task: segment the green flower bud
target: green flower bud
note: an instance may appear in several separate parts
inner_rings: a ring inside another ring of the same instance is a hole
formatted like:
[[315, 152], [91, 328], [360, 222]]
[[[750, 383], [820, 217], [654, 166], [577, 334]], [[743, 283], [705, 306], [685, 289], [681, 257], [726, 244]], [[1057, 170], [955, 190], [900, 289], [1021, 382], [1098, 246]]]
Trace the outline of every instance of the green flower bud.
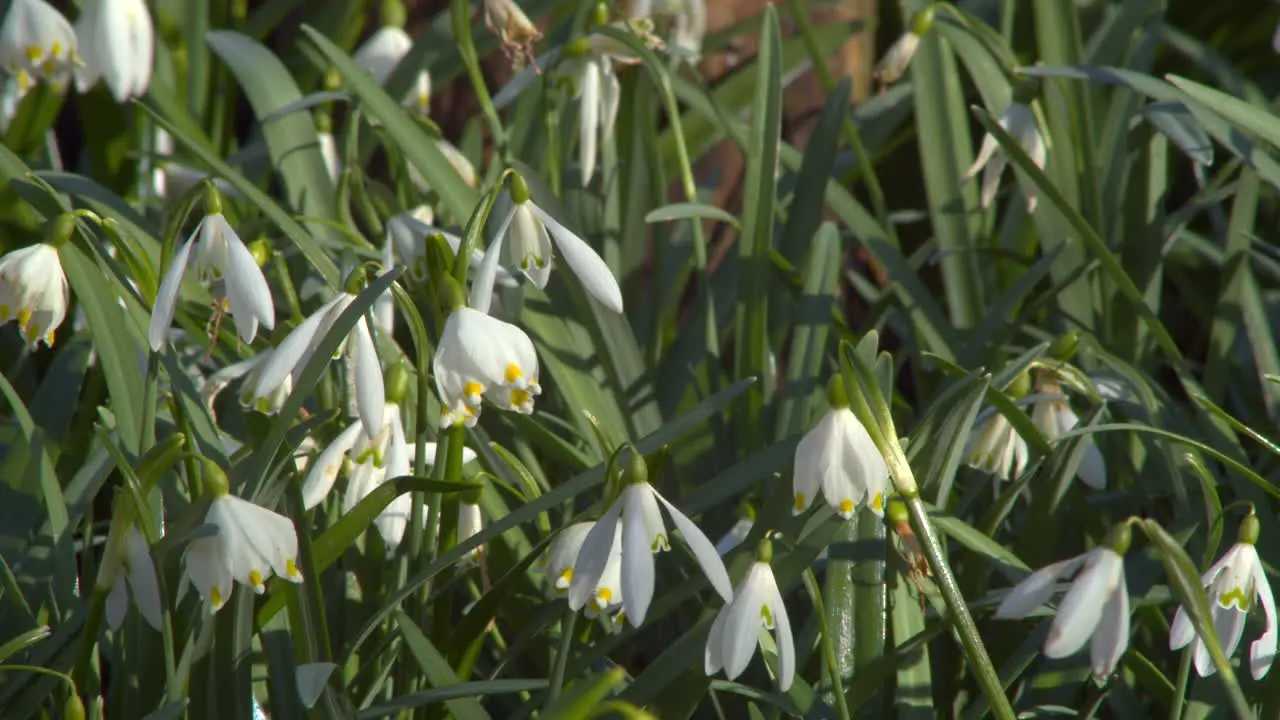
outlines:
[[350, 272], [345, 281], [344, 286], [345, 292], [352, 295], [357, 295], [365, 286], [367, 278], [367, 272], [363, 264], [357, 266]]
[[204, 205], [206, 214], [210, 215], [223, 214], [223, 205], [221, 195], [217, 189], [215, 183], [211, 180], [204, 180]]
[[833, 409], [840, 409], [849, 407], [850, 403], [846, 391], [842, 375], [836, 372], [829, 379], [827, 385], [827, 395], [830, 407]]
[[314, 116], [316, 129], [318, 133], [332, 133], [333, 129], [333, 125], [331, 115], [326, 111], [317, 111]]
[[886, 511], [886, 516], [890, 523], [895, 526], [909, 524], [909, 511], [906, 505], [902, 500], [895, 497], [889, 501]]
[[1125, 522], [1116, 525], [1112, 527], [1103, 541], [1103, 545], [1110, 548], [1120, 556], [1124, 556], [1127, 552], [1131, 544], [1132, 534], [1129, 523]]
[[229, 481], [224, 471], [215, 462], [201, 456], [200, 460], [203, 471], [203, 481], [204, 493], [215, 499], [230, 494]]
[[1050, 356], [1059, 360], [1068, 361], [1072, 359], [1076, 353], [1080, 340], [1079, 333], [1073, 330], [1065, 333], [1059, 336], [1050, 347], [1049, 352]]
[[73, 692], [68, 698], [64, 705], [62, 717], [66, 720], [84, 720], [86, 714], [84, 705], [78, 694]]
[[483, 491], [483, 487], [478, 487], [476, 488], [469, 489], [461, 493], [461, 502], [466, 504], [477, 505], [481, 502]]
[[1257, 516], [1251, 512], [1249, 515], [1244, 518], [1239, 528], [1237, 538], [1238, 542], [1255, 546], [1260, 534], [1260, 522]]
[[757, 516], [756, 511], [753, 506], [748, 503], [744, 502], [739, 504], [736, 511], [737, 517], [747, 519], [754, 521]]
[[633, 484], [641, 484], [648, 483], [649, 479], [649, 470], [647, 461], [639, 452], [632, 448], [630, 462], [630, 466], [623, 470], [623, 479], [624, 483]]
[[380, 11], [380, 19], [383, 26], [401, 28], [405, 27], [407, 20], [407, 12], [404, 3], [400, 0], [382, 0]]
[[609, 21], [609, 10], [606, 2], [601, 1], [596, 4], [592, 20], [594, 25], [607, 25]]
[[467, 306], [467, 297], [460, 284], [451, 275], [445, 274], [440, 278], [439, 287], [439, 295], [442, 305], [450, 312], [455, 309]]
[[510, 178], [510, 191], [513, 203], [518, 204], [526, 203], [530, 201], [531, 195], [527, 183], [520, 173], [516, 172], [512, 172]]
[[271, 258], [273, 253], [270, 243], [265, 237], [259, 237], [247, 246], [255, 262], [260, 268], [265, 266]]
[[565, 58], [582, 58], [588, 56], [591, 51], [590, 41], [584, 37], [578, 37], [566, 43], [560, 55]]
[[410, 370], [404, 362], [397, 362], [387, 370], [384, 381], [385, 389], [385, 395], [387, 402], [401, 404], [408, 393], [410, 382]]
[[336, 68], [331, 67], [326, 70], [323, 79], [323, 83], [324, 89], [332, 91], [340, 88], [342, 84], [342, 75]]
[[44, 230], [45, 234], [44, 243], [56, 248], [60, 247], [70, 239], [76, 230], [76, 215], [70, 212], [61, 214], [53, 220], [46, 223]]
[[767, 538], [767, 532], [766, 536], [759, 541], [756, 548], [755, 555], [756, 561], [768, 564], [771, 563], [773, 555], [773, 549], [771, 540]]
[[935, 13], [935, 7], [933, 4], [916, 13], [911, 22], [911, 32], [922, 37], [926, 35], [931, 29], [933, 24]]
[[1015, 399], [1024, 397], [1031, 391], [1031, 379], [1030, 374], [1024, 371], [1017, 376], [1010, 384], [1007, 389], [1009, 396]]

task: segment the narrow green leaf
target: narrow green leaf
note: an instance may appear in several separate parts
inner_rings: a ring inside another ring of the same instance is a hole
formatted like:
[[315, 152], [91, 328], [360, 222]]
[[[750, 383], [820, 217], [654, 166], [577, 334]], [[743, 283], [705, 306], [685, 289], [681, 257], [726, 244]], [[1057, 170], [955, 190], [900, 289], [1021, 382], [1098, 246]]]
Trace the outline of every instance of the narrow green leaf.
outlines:
[[[411, 653], [432, 685], [438, 687], [446, 687], [459, 685], [460, 681], [446, 660], [412, 619], [403, 611], [397, 609], [394, 614], [399, 628]], [[460, 697], [444, 700], [452, 716], [460, 720], [489, 720], [490, 716], [474, 697]]]
[[736, 228], [740, 226], [738, 219], [730, 213], [718, 207], [699, 203], [672, 203], [652, 210], [645, 215], [645, 222], [650, 223], [691, 219], [708, 219], [726, 223]]

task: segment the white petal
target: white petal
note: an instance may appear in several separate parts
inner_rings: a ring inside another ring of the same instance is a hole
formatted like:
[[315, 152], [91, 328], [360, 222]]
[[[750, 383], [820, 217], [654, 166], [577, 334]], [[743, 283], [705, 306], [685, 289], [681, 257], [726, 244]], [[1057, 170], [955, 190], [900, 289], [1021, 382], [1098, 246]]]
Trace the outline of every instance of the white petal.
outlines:
[[622, 568], [622, 587], [625, 609], [628, 621], [636, 628], [643, 623], [653, 596], [655, 580], [654, 553], [655, 543], [651, 536], [645, 505], [653, 502], [653, 492], [647, 484], [632, 484], [624, 489], [619, 501], [623, 505]]
[[365, 426], [371, 434], [378, 434], [383, 428], [385, 405], [385, 390], [381, 365], [365, 317], [360, 317], [357, 321], [350, 336], [350, 350], [355, 377], [356, 399], [357, 409]]
[[710, 629], [704, 652], [704, 671], [709, 676], [713, 675], [724, 667], [723, 655], [722, 650], [724, 625], [730, 606], [726, 605], [719, 610]]
[[375, 525], [385, 544], [393, 551], [401, 543], [411, 517], [412, 509], [412, 493], [402, 493], [390, 502], [375, 519]]
[[1175, 614], [1169, 633], [1169, 650], [1179, 650], [1187, 646], [1196, 636], [1195, 630], [1185, 609], [1179, 606]]
[[120, 628], [127, 612], [128, 606], [128, 593], [124, 576], [118, 576], [110, 589], [105, 602], [105, 613], [109, 628], [114, 631]]
[[323, 334], [319, 332], [329, 313], [333, 308], [344, 301], [344, 295], [340, 294], [326, 303], [289, 333], [276, 347], [270, 358], [264, 362], [258, 372], [257, 379], [252, 391], [252, 397], [262, 397], [270, 395], [297, 367], [305, 366], [313, 351], [315, 344]]
[[229, 600], [234, 579], [230, 567], [229, 557], [226, 553], [219, 528], [219, 534], [212, 537], [203, 537], [191, 542], [184, 555], [185, 563], [189, 579], [211, 610], [216, 612]]
[[515, 213], [510, 212], [501, 224], [493, 242], [484, 254], [483, 259], [473, 278], [468, 305], [484, 314], [489, 312], [495, 282], [500, 262], [507, 229]]
[[994, 616], [1001, 619], [1018, 619], [1026, 617], [1046, 603], [1055, 591], [1057, 582], [1073, 573], [1085, 562], [1087, 555], [1081, 555], [1039, 569], [1025, 578], [1008, 593], [997, 609]]
[[717, 543], [715, 547], [716, 553], [722, 557], [738, 547], [745, 539], [750, 532], [754, 524], [752, 520], [748, 518], [741, 518], [735, 524]]
[[185, 242], [174, 255], [160, 285], [152, 310], [149, 329], [149, 343], [152, 350], [158, 352], [164, 345], [174, 316], [178, 292], [186, 269], [195, 236], [195, 233]]
[[573, 576], [569, 591], [569, 605], [574, 610], [580, 610], [593, 595], [608, 562], [615, 535], [615, 531], [623, 506], [620, 498], [591, 528], [584, 539], [573, 569]]
[[[163, 631], [163, 613], [159, 591], [159, 584], [153, 561], [145, 539], [135, 527], [131, 526], [126, 536], [126, 550], [128, 554], [127, 580], [140, 613], [146, 622], [159, 633]], [[124, 584], [118, 581], [117, 585]]]
[[384, 84], [402, 58], [412, 49], [413, 41], [403, 28], [392, 26], [382, 26], [354, 52], [353, 59], [370, 73], [378, 84]]
[[244, 343], [252, 343], [256, 335], [258, 323], [269, 330], [274, 328], [275, 311], [268, 283], [250, 252], [238, 238], [233, 235], [227, 239], [227, 254], [228, 266], [224, 277], [226, 286], [227, 297], [239, 336]]
[[222, 501], [229, 502], [238, 524], [255, 551], [267, 561], [275, 574], [293, 582], [301, 582], [302, 577], [296, 566], [298, 547], [296, 530], [292, 521], [287, 517], [240, 498], [228, 495]]
[[826, 473], [835, 471], [841, 457], [834, 439], [834, 424], [829, 412], [817, 425], [802, 437], [795, 452], [793, 468], [793, 513], [797, 514], [807, 509], [815, 499], [823, 483], [823, 478]]
[[686, 516], [654, 489], [652, 494], [666, 507], [674, 523], [693, 552], [702, 571], [725, 602], [732, 601], [732, 585], [720, 555], [704, 533]]
[[594, 174], [597, 157], [600, 126], [600, 105], [601, 82], [599, 66], [593, 62], [583, 63], [580, 76], [581, 94], [579, 102], [579, 158], [582, 187], [586, 187]]
[[1007, 160], [1002, 153], [992, 158], [983, 171], [981, 190], [981, 207], [986, 208], [990, 207], [997, 193], [1001, 176], [1007, 164]]
[[1103, 605], [1101, 620], [1093, 634], [1091, 645], [1091, 663], [1094, 676], [1103, 680], [1110, 676], [1127, 647], [1129, 636], [1129, 609], [1126, 583], [1121, 569], [1120, 583]]
[[974, 162], [968, 169], [961, 180], [967, 181], [971, 179], [988, 164], [995, 154], [1000, 149], [998, 143], [994, 137], [988, 134], [984, 136], [979, 152]]
[[565, 262], [574, 273], [587, 291], [606, 307], [620, 314], [623, 310], [623, 300], [620, 288], [616, 279], [609, 268], [596, 252], [584, 241], [562, 225], [536, 205], [531, 205], [534, 213], [543, 222]]
[[789, 619], [783, 598], [777, 585], [776, 580], [770, 567], [761, 563], [767, 572], [764, 578], [766, 582], [765, 602], [773, 614], [775, 627], [774, 634], [778, 657], [778, 680], [780, 692], [788, 691], [793, 682], [795, 674], [795, 657], [794, 644]]
[[310, 465], [302, 489], [304, 508], [310, 509], [321, 503], [331, 490], [342, 467], [344, 457], [351, 449], [363, 430], [363, 423], [357, 419], [333, 440]]
[[1253, 576], [1255, 588], [1264, 611], [1266, 625], [1264, 634], [1250, 646], [1250, 665], [1252, 677], [1256, 680], [1266, 675], [1270, 668], [1277, 650], [1278, 633], [1276, 608], [1272, 592], [1264, 570], [1260, 562], [1255, 561], [1253, 565]]
[[1074, 654], [1091, 638], [1101, 621], [1105, 604], [1123, 578], [1123, 559], [1117, 554], [1106, 547], [1099, 547], [1085, 554], [1085, 565], [1062, 600], [1044, 647], [1045, 656], [1051, 658], [1062, 658]]
[[770, 572], [766, 566], [758, 562], [753, 564], [739, 587], [729, 608], [723, 631], [722, 652], [726, 675], [730, 680], [734, 680], [744, 671], [756, 649], [763, 620], [761, 611], [766, 601], [766, 587], [763, 573]]
[[[1247, 614], [1234, 608], [1223, 608], [1219, 606], [1214, 608], [1213, 617], [1216, 633], [1221, 643], [1225, 655], [1229, 658], [1234, 655], [1243, 634]], [[1210, 668], [1210, 674], [1217, 670], [1211, 663]]]
[[1094, 489], [1101, 490], [1106, 488], [1106, 471], [1104, 458], [1095, 442], [1092, 438], [1085, 438], [1082, 458], [1077, 473], [1080, 479], [1088, 486]]

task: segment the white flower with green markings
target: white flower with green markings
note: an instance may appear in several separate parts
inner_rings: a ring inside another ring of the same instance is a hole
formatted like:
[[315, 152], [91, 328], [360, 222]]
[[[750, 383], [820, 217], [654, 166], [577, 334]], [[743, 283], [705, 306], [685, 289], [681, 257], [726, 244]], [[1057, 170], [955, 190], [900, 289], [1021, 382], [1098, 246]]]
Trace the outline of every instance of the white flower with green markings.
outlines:
[[65, 319], [70, 301], [70, 291], [57, 248], [47, 243], [39, 243], [5, 253], [0, 259], [0, 323], [17, 322], [20, 333], [28, 345], [34, 348], [41, 343], [52, 347], [55, 333]]
[[75, 25], [78, 42], [78, 51], [84, 62], [74, 70], [77, 89], [83, 93], [92, 88], [100, 79], [104, 81], [118, 103], [146, 94], [152, 70], [155, 39], [152, 19], [144, 0], [87, 0]]
[[1047, 602], [1058, 588], [1057, 583], [1075, 574], [1075, 578], [1060, 603], [1043, 648], [1045, 657], [1059, 659], [1073, 655], [1089, 643], [1092, 669], [1095, 678], [1104, 679], [1113, 672], [1129, 641], [1129, 601], [1125, 579], [1123, 558], [1129, 546], [1131, 533], [1127, 523], [1114, 526], [1103, 543], [1083, 554], [1045, 567], [1032, 573], [1011, 590], [996, 610], [995, 617], [1001, 619], [1019, 619], [1029, 616]]
[[780, 692], [787, 692], [791, 686], [795, 675], [795, 648], [787, 610], [770, 564], [772, 556], [771, 542], [763, 539], [756, 553], [756, 559], [734, 591], [731, 601], [720, 609], [710, 629], [704, 655], [704, 667], [707, 675], [711, 676], [723, 669], [729, 680], [734, 680], [745, 670], [760, 643], [761, 629], [772, 632], [778, 660], [776, 676]]
[[[1264, 568], [1255, 547], [1260, 530], [1259, 519], [1252, 513], [1242, 522], [1237, 541], [1203, 576], [1202, 582], [1208, 593], [1212, 623], [1226, 656], [1233, 656], [1242, 638], [1246, 619], [1253, 608], [1260, 605], [1265, 619], [1265, 631], [1250, 647], [1249, 667], [1253, 678], [1258, 681], [1269, 672], [1275, 656], [1279, 637], [1275, 600]], [[1194, 642], [1193, 651], [1194, 666], [1201, 677], [1213, 675], [1216, 669], [1204, 640], [1197, 634], [1185, 609], [1180, 606], [1174, 616], [1169, 636], [1170, 650], [1179, 650]]]
[[[1034, 404], [1031, 415], [1032, 421], [1050, 444], [1055, 444], [1064, 435], [1076, 429], [1080, 424], [1079, 418], [1071, 408], [1057, 376], [1051, 371], [1037, 371], [1036, 393], [1045, 396]], [[1080, 441], [1083, 445], [1081, 460], [1077, 472], [1078, 477], [1089, 487], [1095, 489], [1105, 489], [1107, 482], [1105, 460], [1092, 436], [1085, 436]]]
[[986, 417], [979, 420], [978, 431], [971, 437], [966, 455], [966, 462], [970, 465], [993, 475], [1000, 480], [1007, 480], [1019, 477], [1025, 469], [1029, 458], [1028, 444], [1003, 415], [993, 408], [986, 411]]
[[127, 613], [129, 596], [132, 596], [141, 616], [154, 630], [163, 631], [163, 614], [156, 571], [146, 540], [136, 527], [131, 523], [119, 538], [109, 535], [107, 545], [96, 583], [98, 589], [108, 592], [105, 604], [105, 612], [109, 627], [114, 630], [120, 628]]
[[[1030, 107], [1014, 102], [1003, 113], [998, 122], [1025, 151], [1036, 166], [1043, 170], [1047, 161], [1047, 147], [1039, 129], [1034, 113]], [[984, 209], [990, 206], [998, 189], [1000, 178], [1009, 161], [994, 136], [987, 134], [984, 138], [977, 157], [963, 177], [965, 181], [975, 177], [980, 170], [983, 174], [981, 189], [981, 204]], [[1034, 212], [1037, 205], [1038, 193], [1035, 185], [1028, 183], [1024, 188], [1028, 213]]]
[[78, 40], [74, 28], [66, 18], [46, 0], [12, 0], [0, 26], [0, 67], [16, 79], [18, 99], [24, 96], [42, 79], [48, 81], [59, 91], [64, 88], [76, 65], [81, 62], [78, 52]]
[[814, 428], [801, 439], [794, 455], [793, 478], [793, 512], [797, 514], [807, 510], [820, 491], [829, 506], [845, 519], [851, 518], [858, 507], [865, 505], [879, 516], [883, 516], [889, 485], [887, 464], [868, 432], [850, 409], [841, 378], [837, 375], [831, 378], [828, 387], [829, 410]]

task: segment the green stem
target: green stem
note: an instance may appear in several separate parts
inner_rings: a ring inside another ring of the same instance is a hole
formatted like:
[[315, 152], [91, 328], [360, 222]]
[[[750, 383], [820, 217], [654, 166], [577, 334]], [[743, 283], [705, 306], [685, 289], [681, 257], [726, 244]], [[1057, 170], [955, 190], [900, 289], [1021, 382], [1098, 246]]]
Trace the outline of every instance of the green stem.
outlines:
[[71, 678], [72, 686], [80, 686], [88, 676], [89, 670], [94, 657], [94, 652], [100, 633], [107, 593], [95, 587], [92, 594], [88, 615], [80, 631], [80, 643], [75, 664]]
[[570, 656], [577, 613], [571, 609], [566, 609], [562, 624], [562, 631], [549, 683], [547, 699], [544, 705], [544, 710], [549, 707], [558, 699], [562, 692], [564, 678], [568, 660]]
[[819, 639], [832, 692], [836, 706], [837, 715], [842, 720], [850, 720], [850, 713], [845, 696], [841, 675], [841, 665], [837, 657], [834, 644], [832, 643], [828, 626], [825, 605], [822, 598], [822, 591], [812, 570], [806, 568], [803, 578], [806, 589], [810, 596], [819, 624]]
[[1192, 654], [1189, 650], [1183, 652], [1179, 667], [1178, 673], [1171, 703], [1169, 716], [1170, 720], [1181, 720], [1184, 710], [1192, 660]]
[[[460, 498], [457, 493], [441, 494], [439, 516], [440, 528], [436, 546], [436, 558], [441, 556], [456, 546]], [[465, 424], [456, 424], [447, 430], [444, 440], [446, 455], [443, 474], [446, 482], [461, 482], [463, 459], [466, 435]], [[452, 615], [452, 596], [447, 592], [440, 595], [435, 604], [434, 626], [437, 642], [443, 642], [450, 634], [454, 620]], [[437, 587], [448, 587], [453, 571], [447, 568], [436, 577]]]
[[466, 0], [452, 0], [450, 10], [452, 31], [458, 50], [482, 110], [489, 123], [494, 143], [501, 154], [505, 155], [507, 147], [507, 139], [505, 130], [494, 106], [482, 72], [472, 36], [470, 20], [470, 3]]

